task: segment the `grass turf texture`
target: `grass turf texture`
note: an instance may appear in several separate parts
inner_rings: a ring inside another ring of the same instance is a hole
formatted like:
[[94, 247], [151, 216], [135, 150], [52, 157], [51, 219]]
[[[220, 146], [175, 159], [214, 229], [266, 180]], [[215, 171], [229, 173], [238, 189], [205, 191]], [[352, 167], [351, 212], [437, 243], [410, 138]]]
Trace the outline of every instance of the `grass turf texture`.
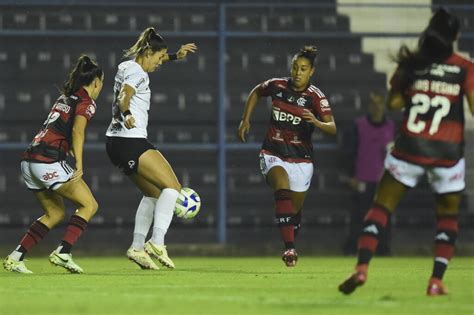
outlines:
[[445, 278], [450, 294], [442, 297], [426, 297], [425, 291], [432, 264], [430, 257], [404, 258], [376, 258], [371, 265], [368, 282], [350, 296], [344, 296], [337, 291], [337, 286], [351, 272], [355, 258], [319, 258], [302, 256], [296, 268], [286, 268], [278, 257], [228, 258], [197, 258], [175, 257], [176, 270], [143, 271], [123, 257], [75, 257], [76, 262], [82, 266], [86, 273], [81, 275], [68, 274], [59, 267], [50, 266], [46, 257], [29, 259], [26, 264], [35, 274], [23, 275], [0, 271], [0, 314], [225, 314], [349, 314], [353, 315], [384, 314], [430, 314], [474, 314], [474, 258], [456, 257], [452, 262]]

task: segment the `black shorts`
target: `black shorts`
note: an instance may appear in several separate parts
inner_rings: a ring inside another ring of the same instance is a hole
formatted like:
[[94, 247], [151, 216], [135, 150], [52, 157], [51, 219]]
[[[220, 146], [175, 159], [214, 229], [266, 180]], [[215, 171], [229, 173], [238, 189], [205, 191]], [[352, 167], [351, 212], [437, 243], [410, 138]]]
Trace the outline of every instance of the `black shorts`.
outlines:
[[146, 139], [142, 138], [108, 137], [107, 136], [106, 146], [106, 150], [110, 160], [114, 165], [122, 170], [127, 176], [137, 172], [138, 168], [139, 161], [139, 157], [145, 152], [150, 149], [155, 150], [157, 149]]

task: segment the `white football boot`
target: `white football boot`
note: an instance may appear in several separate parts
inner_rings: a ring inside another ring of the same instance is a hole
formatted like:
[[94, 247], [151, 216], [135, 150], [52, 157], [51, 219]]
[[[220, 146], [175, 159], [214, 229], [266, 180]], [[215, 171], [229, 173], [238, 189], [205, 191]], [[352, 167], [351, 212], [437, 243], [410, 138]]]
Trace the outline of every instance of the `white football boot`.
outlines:
[[173, 262], [169, 257], [165, 245], [157, 245], [151, 242], [151, 241], [147, 241], [149, 242], [146, 242], [144, 247], [146, 252], [151, 256], [155, 258], [164, 266], [171, 269], [175, 269], [175, 266]]
[[138, 250], [133, 248], [129, 248], [127, 251], [127, 257], [132, 261], [136, 263], [140, 268], [145, 269], [155, 270], [159, 270], [159, 268], [151, 258], [145, 250]]
[[15, 272], [25, 274], [32, 274], [33, 272], [28, 269], [27, 268], [23, 261], [17, 261], [13, 259], [12, 259], [9, 254], [4, 260], [3, 262], [3, 266], [6, 271]]
[[49, 260], [53, 265], [62, 267], [69, 271], [71, 273], [76, 273], [78, 274], [83, 273], [83, 269], [73, 261], [72, 256], [72, 254], [68, 253], [60, 253], [58, 248], [49, 255]]

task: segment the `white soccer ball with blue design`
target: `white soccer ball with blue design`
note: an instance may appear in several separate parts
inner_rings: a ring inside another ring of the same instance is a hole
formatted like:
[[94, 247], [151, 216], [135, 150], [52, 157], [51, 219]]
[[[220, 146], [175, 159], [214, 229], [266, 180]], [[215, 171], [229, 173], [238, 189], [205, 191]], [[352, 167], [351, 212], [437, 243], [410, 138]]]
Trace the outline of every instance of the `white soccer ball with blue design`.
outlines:
[[180, 194], [176, 202], [175, 208], [174, 212], [177, 217], [185, 219], [192, 219], [197, 215], [200, 210], [201, 206], [201, 201], [200, 196], [192, 189], [187, 187], [181, 188]]

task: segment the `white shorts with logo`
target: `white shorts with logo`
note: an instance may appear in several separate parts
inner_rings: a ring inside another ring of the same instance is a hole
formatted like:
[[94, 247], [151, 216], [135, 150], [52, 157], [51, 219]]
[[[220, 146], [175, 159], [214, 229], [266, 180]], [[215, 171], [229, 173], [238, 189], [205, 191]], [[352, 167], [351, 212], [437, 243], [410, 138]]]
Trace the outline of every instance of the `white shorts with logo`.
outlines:
[[463, 158], [458, 161], [458, 163], [451, 167], [425, 167], [404, 161], [396, 158], [390, 154], [387, 154], [385, 161], [385, 168], [396, 180], [409, 187], [415, 187], [419, 182], [423, 175], [427, 174], [428, 181], [434, 191], [438, 194], [442, 194], [462, 191], [465, 187], [465, 159]]
[[277, 156], [271, 155], [264, 153], [260, 153], [260, 168], [263, 175], [266, 176], [271, 169], [276, 166], [280, 166], [284, 168], [288, 174], [290, 190], [297, 192], [304, 192], [308, 190], [310, 186], [313, 173], [313, 164], [308, 162], [303, 162], [293, 163], [284, 161]]
[[56, 190], [64, 183], [68, 181], [72, 176], [75, 170], [65, 162], [67, 161], [60, 161], [53, 163], [40, 163], [25, 161], [21, 161], [21, 167], [22, 175], [29, 190], [42, 190], [49, 189]]

